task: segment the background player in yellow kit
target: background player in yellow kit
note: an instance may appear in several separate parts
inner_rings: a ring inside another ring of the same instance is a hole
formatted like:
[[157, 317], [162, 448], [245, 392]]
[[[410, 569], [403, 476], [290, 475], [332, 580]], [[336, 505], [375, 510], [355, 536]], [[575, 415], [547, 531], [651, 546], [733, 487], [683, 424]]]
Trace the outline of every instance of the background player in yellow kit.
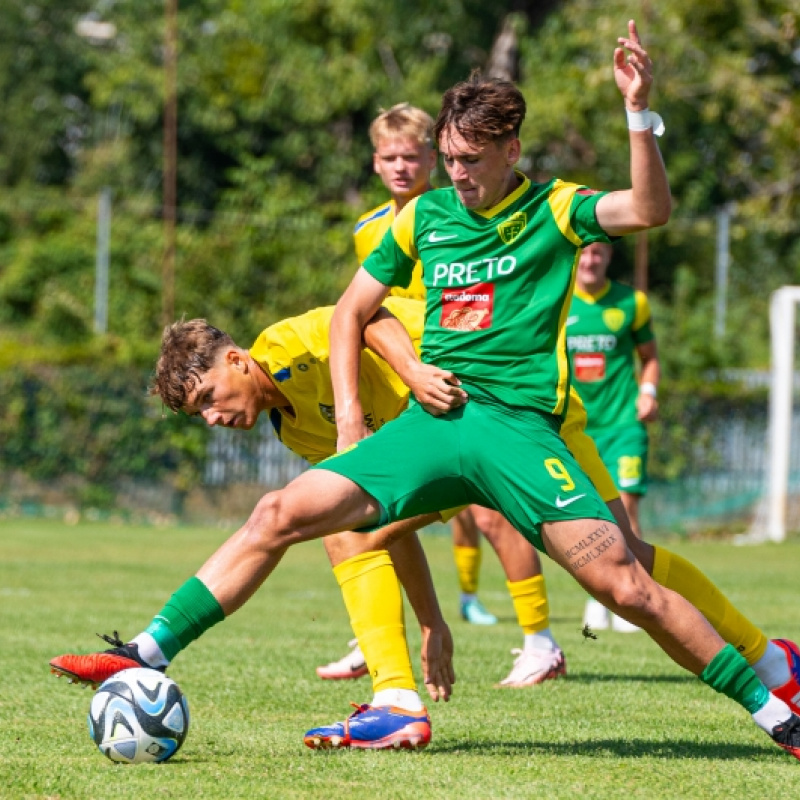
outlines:
[[[407, 103], [400, 103], [378, 115], [371, 125], [369, 132], [373, 149], [373, 168], [390, 194], [389, 200], [362, 215], [358, 220], [354, 230], [354, 243], [358, 263], [362, 264], [379, 243], [397, 215], [408, 202], [431, 188], [431, 175], [436, 165], [436, 152], [432, 142], [433, 119], [424, 111]], [[486, 610], [477, 595], [481, 562], [480, 535], [471, 512], [465, 509], [452, 519], [453, 552], [461, 590], [460, 611], [462, 618], [471, 623], [481, 625], [491, 625], [497, 623], [497, 617]], [[417, 270], [408, 287], [393, 287], [392, 294], [424, 301], [425, 288], [422, 282], [421, 271]]]

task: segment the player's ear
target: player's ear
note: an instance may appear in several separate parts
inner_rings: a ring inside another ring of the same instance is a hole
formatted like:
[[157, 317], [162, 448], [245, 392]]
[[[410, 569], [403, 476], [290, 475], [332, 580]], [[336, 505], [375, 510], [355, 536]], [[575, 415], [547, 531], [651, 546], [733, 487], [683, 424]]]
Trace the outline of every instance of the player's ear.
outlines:
[[507, 148], [507, 161], [509, 166], [516, 164], [521, 156], [521, 143], [518, 137], [513, 137], [508, 141]]
[[249, 366], [241, 351], [236, 348], [229, 348], [225, 354], [225, 360], [228, 366], [240, 371], [246, 375], [249, 370]]

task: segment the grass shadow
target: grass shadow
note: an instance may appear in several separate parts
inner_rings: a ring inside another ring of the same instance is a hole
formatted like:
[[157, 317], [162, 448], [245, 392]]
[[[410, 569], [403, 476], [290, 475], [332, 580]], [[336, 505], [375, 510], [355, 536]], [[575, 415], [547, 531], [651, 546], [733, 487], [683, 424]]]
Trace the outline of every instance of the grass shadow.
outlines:
[[622, 758], [627, 759], [646, 758], [724, 761], [746, 759], [777, 754], [775, 747], [719, 743], [702, 743], [686, 740], [670, 740], [654, 741], [639, 739], [620, 740], [610, 739], [599, 739], [573, 742], [519, 742], [497, 741], [467, 742], [449, 744], [437, 742], [425, 751], [430, 755], [452, 755], [460, 752], [472, 756], [484, 755], [488, 757], [524, 755], [528, 756], [536, 754], [568, 758], [578, 756], [594, 758]]
[[647, 675], [616, 673], [612, 674], [602, 673], [589, 673], [577, 671], [569, 671], [567, 676], [563, 680], [570, 683], [608, 683], [683, 684], [696, 683], [699, 679], [691, 674], [681, 675]]

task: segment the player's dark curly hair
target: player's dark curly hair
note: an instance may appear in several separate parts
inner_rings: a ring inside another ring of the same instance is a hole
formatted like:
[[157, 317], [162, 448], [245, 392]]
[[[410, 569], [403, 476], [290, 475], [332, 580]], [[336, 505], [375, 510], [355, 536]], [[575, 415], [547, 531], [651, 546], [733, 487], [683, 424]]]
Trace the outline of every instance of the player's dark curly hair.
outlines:
[[479, 146], [511, 136], [517, 136], [526, 114], [526, 103], [520, 91], [512, 82], [495, 78], [486, 78], [476, 69], [468, 79], [453, 86], [443, 96], [441, 108], [434, 125], [434, 138], [438, 145], [445, 129], [451, 128], [458, 132], [469, 144]]
[[165, 405], [176, 412], [182, 409], [186, 403], [189, 394], [201, 378], [214, 364], [218, 354], [222, 348], [236, 346], [231, 337], [226, 333], [209, 324], [205, 319], [194, 319], [187, 321], [180, 321], [166, 327], [163, 331], [160, 354], [156, 366], [153, 382], [149, 390], [149, 394], [159, 396]]

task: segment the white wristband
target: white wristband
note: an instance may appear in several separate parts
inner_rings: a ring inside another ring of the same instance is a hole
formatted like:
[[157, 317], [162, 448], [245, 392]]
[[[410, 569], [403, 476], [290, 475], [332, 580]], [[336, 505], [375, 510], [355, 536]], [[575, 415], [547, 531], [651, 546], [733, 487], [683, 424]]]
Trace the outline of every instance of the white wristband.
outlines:
[[654, 135], [660, 136], [664, 133], [665, 127], [662, 118], [657, 113], [647, 109], [640, 111], [632, 111], [626, 108], [626, 112], [628, 129], [634, 131], [644, 131], [652, 128]]
[[640, 384], [639, 389], [640, 393], [648, 395], [654, 398], [658, 397], [657, 396], [657, 389], [656, 385], [650, 382], [644, 382]]

